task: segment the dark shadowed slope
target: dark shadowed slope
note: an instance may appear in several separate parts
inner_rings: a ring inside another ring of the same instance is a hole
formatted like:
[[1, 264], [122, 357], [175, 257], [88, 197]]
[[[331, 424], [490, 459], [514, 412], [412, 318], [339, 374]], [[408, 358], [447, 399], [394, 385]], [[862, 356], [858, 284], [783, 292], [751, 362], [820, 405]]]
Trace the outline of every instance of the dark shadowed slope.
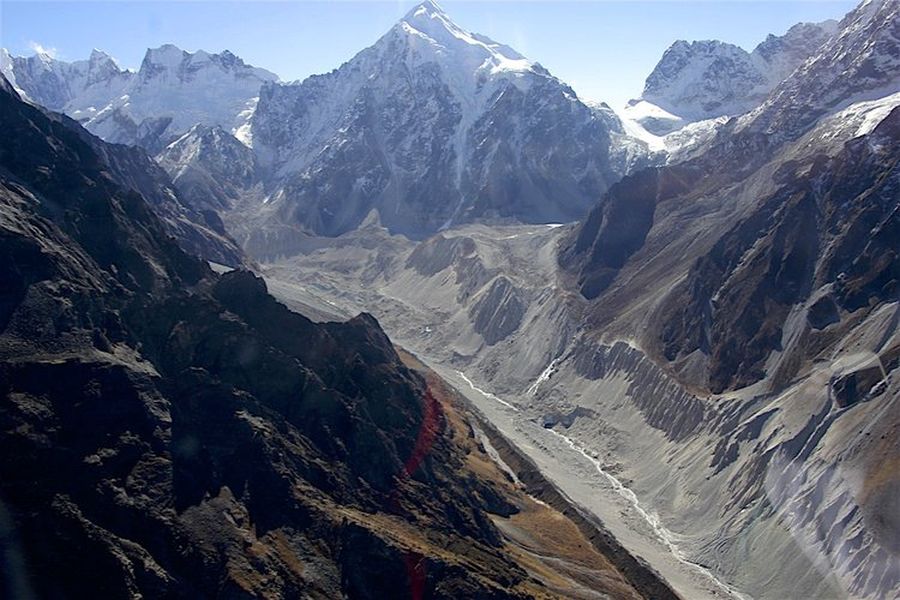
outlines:
[[[900, 113], [892, 99], [900, 89], [900, 36], [897, 0], [880, 0], [863, 3], [840, 22], [840, 32], [827, 42], [820, 53], [782, 82], [759, 108], [722, 128], [708, 150], [697, 158], [671, 166], [641, 171], [617, 183], [564, 245], [561, 260], [586, 298], [593, 300], [592, 319], [601, 328], [642, 302], [649, 315], [636, 334], [646, 348], [675, 367], [689, 384], [718, 392], [750, 385], [766, 376], [765, 361], [782, 347], [788, 315], [798, 306], [810, 304], [809, 341], [833, 321], [841, 321], [844, 334], [873, 310], [897, 298], [898, 172]], [[791, 379], [803, 362], [822, 352], [831, 342], [823, 340], [786, 349], [797, 356], [781, 364], [777, 379], [781, 384]], [[824, 336], [833, 342], [838, 336], [833, 330]]]

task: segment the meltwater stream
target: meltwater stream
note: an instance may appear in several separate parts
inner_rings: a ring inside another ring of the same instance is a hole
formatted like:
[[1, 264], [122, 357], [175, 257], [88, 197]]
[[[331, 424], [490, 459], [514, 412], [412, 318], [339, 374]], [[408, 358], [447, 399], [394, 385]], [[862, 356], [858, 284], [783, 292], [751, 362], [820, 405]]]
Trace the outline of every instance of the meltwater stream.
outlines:
[[457, 370], [456, 373], [469, 385], [472, 390], [477, 392], [483, 396], [511, 409], [517, 412], [520, 410], [516, 406], [504, 400], [493, 394], [475, 386], [473, 382], [463, 373]]
[[[651, 530], [666, 549], [675, 559], [708, 580], [728, 596], [742, 600], [747, 600], [750, 598], [733, 587], [717, 578], [708, 568], [694, 562], [687, 558], [674, 541], [675, 535], [665, 527], [656, 514], [644, 508], [640, 502], [636, 494], [613, 475], [604, 470], [600, 462], [583, 449], [572, 439], [552, 429], [543, 429], [554, 436], [560, 439], [570, 448], [588, 460], [598, 473], [604, 477], [614, 491], [620, 496], [625, 499], [639, 517], [648, 524]], [[514, 411], [519, 412], [519, 408], [495, 395], [478, 387], [461, 371], [455, 371], [459, 376], [474, 391], [486, 398], [502, 405]]]
[[636, 494], [613, 475], [604, 470], [598, 460], [593, 457], [570, 438], [551, 429], [546, 429], [552, 434], [561, 439], [572, 449], [580, 454], [592, 464], [598, 473], [605, 477], [615, 491], [622, 497], [627, 500], [634, 510], [639, 514], [669, 551], [677, 560], [694, 569], [730, 595], [743, 600], [749, 600], [748, 597], [733, 587], [717, 578], [709, 569], [688, 559], [673, 540], [674, 534], [666, 528], [655, 513], [647, 511], [641, 504]]

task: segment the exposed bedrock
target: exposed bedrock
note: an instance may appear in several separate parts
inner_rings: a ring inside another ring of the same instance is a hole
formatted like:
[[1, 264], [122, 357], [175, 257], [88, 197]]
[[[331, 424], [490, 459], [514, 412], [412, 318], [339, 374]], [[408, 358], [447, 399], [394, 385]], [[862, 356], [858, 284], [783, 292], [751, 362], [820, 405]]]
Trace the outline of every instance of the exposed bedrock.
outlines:
[[511, 335], [520, 325], [527, 309], [527, 305], [516, 288], [507, 278], [501, 276], [496, 278], [487, 290], [483, 292], [470, 310], [470, 315], [473, 320], [474, 329], [481, 334], [487, 344], [493, 345]]
[[671, 167], [667, 169], [647, 168], [626, 177], [609, 191], [604, 200], [595, 207], [581, 225], [573, 243], [569, 242], [564, 248], [560, 260], [564, 267], [579, 271], [578, 284], [583, 295], [589, 299], [595, 298], [608, 288], [631, 256], [642, 247], [654, 223], [654, 214], [658, 203], [685, 192], [688, 186], [700, 176], [699, 170], [682, 167]]
[[573, 351], [572, 360], [576, 373], [589, 380], [613, 378], [619, 375], [627, 377], [629, 381], [627, 394], [641, 413], [648, 425], [664, 432], [667, 438], [673, 441], [682, 440], [694, 433], [703, 422], [709, 421], [711, 416], [701, 400], [686, 391], [639, 350], [623, 342], [617, 342], [611, 346], [596, 344], [581, 340]]

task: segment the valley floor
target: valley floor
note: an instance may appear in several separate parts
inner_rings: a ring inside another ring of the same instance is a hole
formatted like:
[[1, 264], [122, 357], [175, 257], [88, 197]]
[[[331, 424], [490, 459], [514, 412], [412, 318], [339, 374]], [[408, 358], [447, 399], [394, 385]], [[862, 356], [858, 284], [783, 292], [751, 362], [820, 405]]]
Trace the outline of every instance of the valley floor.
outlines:
[[652, 510], [645, 507], [632, 491], [601, 467], [599, 462], [569, 438], [551, 429], [543, 427], [535, 417], [504, 405], [498, 397], [469, 383], [464, 375], [452, 369], [433, 364], [433, 368], [447, 381], [468, 398], [505, 437], [537, 464], [542, 474], [568, 496], [572, 502], [594, 514], [631, 553], [642, 558], [664, 578], [683, 598], [700, 599], [744, 598], [736, 589], [719, 579], [706, 568], [690, 561], [678, 547], [678, 536], [667, 530]]
[[[406, 300], [394, 296], [387, 287], [348, 286], [351, 278], [343, 267], [357, 252], [375, 254], [356, 245], [337, 241], [334, 247], [312, 250], [305, 261], [303, 257], [266, 265], [263, 270], [270, 292], [289, 307], [321, 320], [344, 319], [362, 311], [373, 312], [394, 341], [413, 352], [470, 401], [502, 435], [535, 462], [542, 474], [575, 504], [598, 518], [630, 553], [646, 561], [682, 597], [694, 599], [742, 598], [742, 594], [706, 567], [692, 561], [680, 546], [679, 536], [666, 528], [652, 509], [614, 475], [601, 467], [601, 462], [562, 433], [544, 427], [538, 411], [518, 408], [499, 393], [494, 395], [479, 373], [463, 373], [445, 359], [430, 352], [439, 335], [437, 322], [442, 316], [419, 306], [411, 306]], [[521, 245], [554, 234], [553, 228], [538, 226], [506, 228], [496, 235], [477, 226], [474, 232], [512, 244]], [[403, 255], [408, 248], [400, 238], [381, 239], [379, 250], [391, 255]], [[533, 278], [541, 280], [540, 270], [553, 268], [549, 256], [535, 260]]]
[[[860, 368], [849, 363], [858, 352], [884, 346], [895, 304], [876, 313], [844, 356], [813, 367], [811, 373], [775, 395], [749, 389], [726, 396], [696, 396], [671, 378], [620, 332], [601, 342], [585, 333], [581, 298], [572, 293], [557, 265], [557, 246], [569, 228], [541, 226], [491, 227], [476, 225], [446, 231], [419, 244], [374, 228], [331, 239], [312, 239], [302, 254], [262, 265], [270, 292], [289, 307], [318, 320], [343, 320], [364, 311], [374, 315], [395, 343], [411, 351], [458, 391], [574, 505], [603, 525], [631, 555], [642, 558], [683, 598], [841, 598], [878, 595], [849, 590], [891, 589], [896, 563], [874, 536], [891, 537], [891, 526], [882, 526], [892, 483], [891, 477], [876, 479], [878, 463], [895, 459], [897, 381], [889, 380], [881, 397], [849, 407], [835, 406], [828, 394], [830, 377]], [[886, 449], [877, 452], [864, 445], [880, 441]], [[870, 486], [853, 474], [872, 473]], [[855, 433], [873, 422], [872, 435]]]

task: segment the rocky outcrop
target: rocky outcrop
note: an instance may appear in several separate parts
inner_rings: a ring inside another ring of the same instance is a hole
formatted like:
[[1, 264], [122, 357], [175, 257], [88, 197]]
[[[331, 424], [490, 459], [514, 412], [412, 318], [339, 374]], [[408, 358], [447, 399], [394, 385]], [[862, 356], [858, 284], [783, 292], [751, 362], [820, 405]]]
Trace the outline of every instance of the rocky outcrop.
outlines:
[[765, 361], [771, 352], [781, 348], [784, 324], [792, 307], [810, 297], [812, 290], [830, 286], [836, 290], [834, 302], [826, 297], [815, 302], [810, 313], [818, 329], [840, 317], [838, 310], [852, 312], [896, 298], [900, 276], [896, 252], [891, 241], [900, 233], [896, 198], [900, 182], [897, 126], [900, 122], [900, 110], [896, 109], [866, 140], [852, 140], [836, 158], [817, 158], [808, 170], [784, 173], [783, 186], [756, 211], [717, 242], [713, 249], [693, 266], [688, 277], [662, 309], [665, 323], [659, 335], [665, 357], [672, 362], [697, 350], [711, 357], [708, 386], [715, 391], [745, 386], [765, 376]]
[[475, 331], [481, 334], [487, 344], [492, 345], [501, 341], [517, 330], [521, 323], [527, 309], [527, 305], [521, 294], [509, 279], [500, 275], [471, 307], [470, 313]]
[[226, 212], [251, 194], [254, 187], [260, 184], [257, 162], [252, 150], [220, 127], [211, 127], [198, 124], [174, 142], [165, 147], [155, 160], [168, 173], [179, 193], [191, 206], [205, 214], [217, 214]]
[[[565, 282], [585, 300], [584, 338], [553, 368], [576, 373], [571, 382], [555, 375], [557, 389], [543, 388], [537, 419], [553, 407], [583, 406], [597, 412], [595, 419], [577, 419], [565, 435], [633, 482], [630, 487], [693, 545], [696, 560], [751, 595], [880, 597], [895, 595], [900, 583], [897, 552], [884, 535], [894, 530], [888, 491], [897, 488], [897, 477], [888, 471], [897, 458], [898, 255], [899, 126], [896, 0], [864, 1], [841, 21], [838, 32], [768, 95], [760, 107], [721, 126], [705, 149], [682, 163], [628, 176], [611, 188], [586, 221], [560, 242], [560, 259], [569, 277]], [[661, 195], [652, 184], [666, 177], [686, 184]], [[649, 383], [635, 394], [638, 382]]]
[[563, 245], [560, 255], [560, 262], [565, 268], [578, 270], [578, 285], [583, 296], [589, 299], [594, 299], [610, 286], [620, 270], [634, 253], [641, 249], [654, 222], [654, 214], [658, 203], [676, 197], [686, 191], [701, 176], [696, 168], [676, 166], [667, 168], [648, 168], [626, 177], [610, 191], [581, 224], [574, 236]]

